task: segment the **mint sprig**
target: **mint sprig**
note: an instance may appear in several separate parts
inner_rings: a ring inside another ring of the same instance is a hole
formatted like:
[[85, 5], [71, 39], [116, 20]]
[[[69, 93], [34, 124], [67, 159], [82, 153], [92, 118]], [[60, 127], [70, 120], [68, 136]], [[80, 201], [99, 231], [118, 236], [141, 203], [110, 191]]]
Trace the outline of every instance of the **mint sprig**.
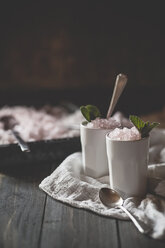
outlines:
[[88, 122], [92, 122], [90, 121], [93, 120], [97, 118], [97, 117], [101, 117], [100, 111], [99, 110], [96, 106], [92, 105], [87, 105], [85, 106], [81, 106], [80, 109], [82, 114]]
[[138, 130], [141, 134], [141, 136], [142, 138], [147, 137], [148, 137], [151, 130], [159, 125], [161, 123], [154, 122], [150, 123], [149, 121], [145, 122], [139, 118], [140, 117], [134, 115], [130, 115], [129, 118], [130, 120]]

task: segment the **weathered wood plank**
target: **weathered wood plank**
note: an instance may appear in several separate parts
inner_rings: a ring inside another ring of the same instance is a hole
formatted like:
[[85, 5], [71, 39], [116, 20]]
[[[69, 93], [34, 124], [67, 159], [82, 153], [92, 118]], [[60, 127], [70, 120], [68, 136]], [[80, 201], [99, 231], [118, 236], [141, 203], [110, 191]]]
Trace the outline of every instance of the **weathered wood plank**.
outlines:
[[119, 232], [120, 238], [121, 248], [140, 248], [138, 247], [145, 248], [164, 248], [165, 246], [165, 241], [156, 240], [148, 237], [147, 236], [142, 234], [139, 232], [131, 221], [118, 221], [119, 228]]
[[28, 247], [34, 248], [38, 247], [40, 233], [41, 231], [41, 226], [45, 203], [46, 195], [38, 189], [38, 185], [41, 179], [42, 178], [49, 174], [48, 170], [49, 168], [45, 166], [41, 166], [33, 170], [33, 167], [29, 168], [24, 168], [23, 165], [19, 172], [16, 167], [15, 172], [13, 168], [13, 173], [10, 171], [6, 172], [6, 175], [0, 174], [0, 233], [0, 247], [18, 248], [19, 247], [30, 248]]
[[107, 247], [115, 248], [118, 247], [118, 241], [116, 223], [116, 219], [105, 218], [97, 215], [85, 210], [73, 208], [67, 205], [61, 203], [48, 197], [46, 203], [45, 214], [43, 222], [43, 227], [41, 237], [41, 248], [50, 247], [48, 248], [59, 247], [76, 247], [78, 248], [91, 247], [95, 248], [100, 247], [102, 248]]
[[[0, 247], [14, 248], [21, 247], [35, 248], [39, 247], [43, 248], [62, 247], [74, 247], [78, 248], [85, 247], [131, 248], [136, 248], [164, 248], [164, 241], [157, 241], [140, 234], [134, 226], [132, 222], [128, 221], [121, 221], [110, 218], [106, 218], [85, 210], [71, 207], [54, 200], [43, 192], [39, 190], [38, 185], [43, 178], [50, 174], [50, 165], [44, 165], [34, 166], [31, 165], [29, 168], [23, 166], [13, 167], [4, 174], [0, 173]], [[52, 169], [56, 168], [59, 163], [57, 161], [53, 163]]]

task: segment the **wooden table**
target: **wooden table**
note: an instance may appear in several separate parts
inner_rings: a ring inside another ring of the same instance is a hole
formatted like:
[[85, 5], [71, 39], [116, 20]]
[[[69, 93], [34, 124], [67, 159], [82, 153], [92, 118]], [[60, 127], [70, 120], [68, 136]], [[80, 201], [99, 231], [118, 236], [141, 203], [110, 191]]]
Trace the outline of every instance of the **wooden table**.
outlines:
[[139, 233], [132, 223], [131, 221], [124, 221], [100, 216], [86, 210], [74, 208], [53, 199], [40, 190], [38, 186], [42, 179], [49, 175], [60, 163], [67, 155], [67, 153], [61, 153], [61, 155], [56, 156], [53, 161], [34, 161], [29, 163], [19, 162], [18, 165], [15, 161], [8, 166], [5, 165], [2, 169], [1, 162], [0, 169], [0, 242], [0, 247], [11, 248], [35, 248], [39, 247], [46, 248], [70, 247], [83, 248], [87, 247], [100, 248], [108, 247], [109, 248], [130, 248], [141, 248], [145, 247], [154, 248], [165, 248], [165, 241], [154, 240]]

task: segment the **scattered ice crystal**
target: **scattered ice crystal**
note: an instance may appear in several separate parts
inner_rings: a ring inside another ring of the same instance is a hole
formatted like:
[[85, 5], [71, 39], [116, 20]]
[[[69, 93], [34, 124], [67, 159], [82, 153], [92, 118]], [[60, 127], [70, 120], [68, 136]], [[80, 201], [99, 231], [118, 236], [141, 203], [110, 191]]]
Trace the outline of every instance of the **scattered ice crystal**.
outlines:
[[133, 127], [130, 129], [125, 127], [122, 129], [116, 128], [111, 132], [109, 134], [109, 138], [113, 140], [119, 140], [124, 141], [137, 140], [141, 139], [141, 135], [138, 130], [134, 127]]

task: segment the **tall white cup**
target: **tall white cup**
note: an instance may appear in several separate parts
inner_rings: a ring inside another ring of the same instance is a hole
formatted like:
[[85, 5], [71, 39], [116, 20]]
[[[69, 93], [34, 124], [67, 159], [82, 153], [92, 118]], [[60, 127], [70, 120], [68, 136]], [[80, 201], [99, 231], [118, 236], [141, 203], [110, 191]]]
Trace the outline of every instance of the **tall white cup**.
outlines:
[[80, 134], [82, 150], [82, 158], [84, 174], [85, 174], [94, 178], [97, 178], [109, 174], [108, 164], [106, 150], [106, 134], [111, 131], [108, 129], [104, 129], [88, 128], [85, 122], [80, 125]]
[[125, 141], [111, 140], [107, 133], [106, 138], [106, 145], [108, 161], [110, 178], [110, 187], [120, 193], [123, 198], [134, 196], [139, 196], [143, 197], [146, 193], [147, 181], [147, 169], [149, 153], [149, 137], [138, 140], [132, 141]]

